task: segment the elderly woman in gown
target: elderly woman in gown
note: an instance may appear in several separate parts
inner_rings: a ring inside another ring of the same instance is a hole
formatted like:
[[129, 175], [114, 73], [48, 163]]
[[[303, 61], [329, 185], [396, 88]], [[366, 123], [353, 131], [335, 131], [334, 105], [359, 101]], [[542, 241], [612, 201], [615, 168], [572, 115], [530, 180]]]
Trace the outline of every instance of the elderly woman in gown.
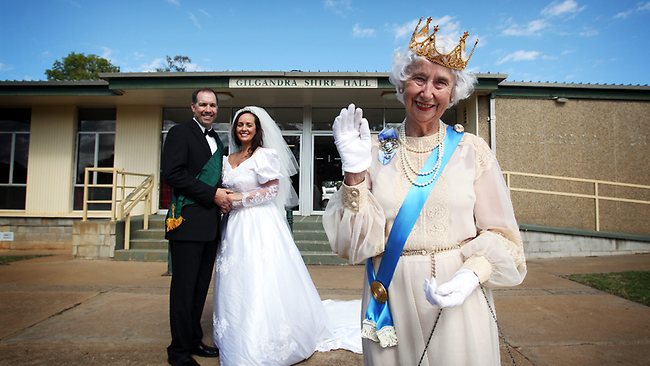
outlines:
[[449, 53], [440, 48], [441, 39], [436, 40], [438, 27], [429, 35], [429, 18], [424, 26], [417, 25], [406, 50], [395, 52], [390, 80], [395, 86], [398, 100], [404, 104], [406, 117], [398, 130], [386, 129], [373, 139], [361, 110], [352, 105], [342, 111], [333, 124], [334, 139], [342, 161], [344, 180], [342, 187], [330, 201], [322, 220], [332, 248], [337, 254], [353, 263], [367, 263], [362, 306], [362, 328], [364, 363], [372, 365], [500, 365], [498, 329], [491, 288], [520, 285], [526, 274], [524, 252], [508, 189], [495, 156], [483, 139], [463, 131], [462, 125], [448, 126], [440, 119], [445, 110], [471, 94], [477, 78], [464, 70], [470, 58], [463, 57], [467, 32]]

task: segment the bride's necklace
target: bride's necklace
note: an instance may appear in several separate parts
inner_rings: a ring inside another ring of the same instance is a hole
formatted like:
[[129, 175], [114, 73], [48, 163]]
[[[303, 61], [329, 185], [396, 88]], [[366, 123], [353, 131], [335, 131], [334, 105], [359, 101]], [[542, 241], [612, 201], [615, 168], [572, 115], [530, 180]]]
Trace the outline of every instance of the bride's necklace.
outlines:
[[[444, 154], [444, 147], [445, 129], [443, 124], [439, 122], [439, 129], [436, 142], [430, 147], [422, 149], [418, 149], [408, 145], [405, 132], [404, 122], [400, 128], [399, 139], [400, 146], [404, 147], [406, 150], [420, 154], [427, 153], [431, 153], [438, 145], [438, 158], [433, 168], [428, 171], [419, 171], [414, 168], [408, 156], [407, 151], [403, 151], [399, 154], [402, 170], [405, 175], [411, 184], [420, 187], [426, 186], [434, 182], [440, 173], [440, 168], [442, 161], [442, 157]], [[430, 179], [423, 183], [416, 182], [417, 176], [427, 176], [431, 175]]]
[[234, 167], [237, 167], [247, 160], [252, 154], [250, 152], [246, 151], [240, 151], [239, 154], [235, 155], [234, 160]]

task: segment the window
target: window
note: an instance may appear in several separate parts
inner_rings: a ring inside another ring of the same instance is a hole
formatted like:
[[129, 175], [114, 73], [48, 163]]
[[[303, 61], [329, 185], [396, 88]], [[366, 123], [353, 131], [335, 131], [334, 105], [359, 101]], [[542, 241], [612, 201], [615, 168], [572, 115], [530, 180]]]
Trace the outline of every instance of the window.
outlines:
[[340, 114], [341, 108], [312, 108], [312, 129], [315, 131], [331, 131], [333, 122], [336, 117]]
[[403, 121], [405, 117], [405, 112], [404, 108], [386, 108], [384, 114], [385, 112], [385, 121], [386, 127], [398, 127]]
[[29, 141], [29, 137], [31, 113], [31, 109], [0, 109], [0, 209], [14, 209], [25, 210], [25, 205]]
[[[312, 108], [312, 125], [314, 131], [329, 131], [331, 132], [334, 119], [340, 114], [341, 108]], [[383, 109], [377, 108], [363, 108], [363, 117], [368, 120], [370, 130], [377, 133], [383, 129]]]
[[[283, 131], [302, 131], [303, 127], [303, 108], [264, 108], [274, 121], [278, 124], [279, 128]], [[232, 111], [234, 113], [239, 109]]]
[[[79, 109], [78, 114], [77, 148], [75, 178], [74, 210], [79, 210], [83, 209], [83, 191], [85, 167], [106, 168], [114, 168], [114, 156], [116, 113], [116, 109]], [[89, 191], [89, 200], [109, 200], [111, 196], [111, 188], [95, 188]], [[112, 184], [112, 174], [102, 173], [93, 172], [89, 178], [89, 183], [96, 184]], [[110, 210], [110, 204], [93, 204], [88, 206], [88, 210]]]

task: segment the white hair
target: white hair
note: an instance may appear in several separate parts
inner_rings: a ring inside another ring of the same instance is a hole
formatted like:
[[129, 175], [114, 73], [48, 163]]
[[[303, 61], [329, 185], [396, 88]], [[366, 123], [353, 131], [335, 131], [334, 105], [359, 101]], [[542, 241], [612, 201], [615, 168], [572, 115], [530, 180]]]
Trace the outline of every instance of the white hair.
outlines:
[[[404, 84], [411, 76], [411, 66], [419, 61], [431, 62], [424, 57], [417, 55], [409, 49], [405, 51], [395, 50], [393, 57], [392, 69], [389, 75], [389, 81], [396, 87], [396, 98], [404, 105]], [[454, 77], [454, 86], [451, 95], [451, 100], [448, 108], [471, 95], [477, 82], [477, 78], [474, 74], [464, 70], [460, 70], [450, 69]]]

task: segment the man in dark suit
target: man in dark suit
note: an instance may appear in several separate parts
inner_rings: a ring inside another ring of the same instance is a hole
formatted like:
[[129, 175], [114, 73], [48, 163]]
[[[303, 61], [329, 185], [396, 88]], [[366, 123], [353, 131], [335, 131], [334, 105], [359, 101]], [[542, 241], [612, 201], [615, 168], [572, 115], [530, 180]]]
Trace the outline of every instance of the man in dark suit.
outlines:
[[[167, 135], [162, 156], [162, 175], [167, 184], [172, 187], [174, 199], [183, 198], [186, 203], [175, 207], [177, 216], [182, 216], [180, 224], [166, 231], [172, 263], [172, 277], [170, 291], [170, 310], [171, 344], [167, 347], [168, 361], [171, 365], [199, 365], [191, 356], [217, 357], [219, 353], [217, 347], [207, 346], [202, 342], [203, 334], [201, 326], [201, 318], [212, 275], [219, 237], [220, 212], [227, 212], [231, 206], [226, 189], [218, 188], [221, 180], [220, 164], [224, 152], [222, 143], [211, 127], [217, 115], [218, 105], [216, 93], [209, 88], [196, 90], [193, 94], [191, 107], [194, 117], [191, 121], [171, 127]], [[218, 171], [210, 172], [213, 184], [197, 178], [209, 161], [218, 163]]]

